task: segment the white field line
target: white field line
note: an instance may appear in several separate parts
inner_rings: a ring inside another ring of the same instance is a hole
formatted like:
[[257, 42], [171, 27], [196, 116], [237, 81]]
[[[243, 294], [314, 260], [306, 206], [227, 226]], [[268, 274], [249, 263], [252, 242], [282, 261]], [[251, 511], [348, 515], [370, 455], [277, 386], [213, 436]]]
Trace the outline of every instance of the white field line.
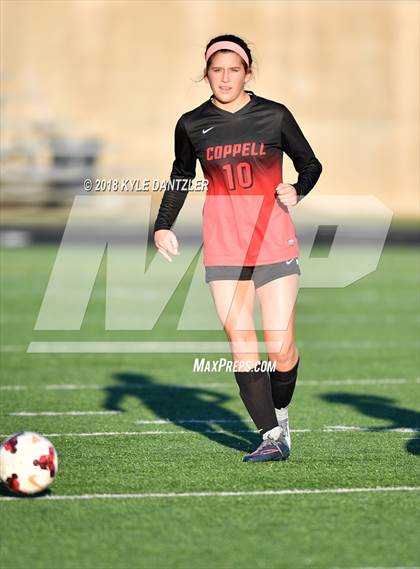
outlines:
[[104, 415], [113, 415], [121, 413], [121, 411], [113, 410], [107, 411], [74, 411], [58, 412], [54, 411], [36, 412], [29, 412], [25, 411], [19, 412], [13, 412], [7, 414], [10, 416], [25, 416], [29, 417], [36, 416], [81, 416]]
[[[205, 388], [215, 388], [232, 387], [236, 388], [236, 384], [233, 380], [232, 382], [219, 382], [184, 384], [140, 384], [110, 385], [106, 386], [95, 384], [52, 384], [44, 386], [46, 390], [57, 390], [66, 389], [70, 390], [87, 389], [110, 389], [114, 390], [137, 389], [144, 389], [157, 388], [161, 389], [163, 387], [184, 389]], [[412, 381], [402, 378], [386, 378], [382, 379], [354, 379], [332, 380], [302, 380], [298, 384], [304, 386], [343, 385], [372, 385], [412, 384], [419, 383], [420, 380]]]
[[[181, 430], [173, 431], [163, 431], [159, 430], [151, 431], [127, 431], [123, 432], [119, 431], [113, 432], [99, 432], [77, 433], [40, 433], [44, 436], [49, 438], [58, 437], [88, 437], [111, 436], [140, 436], [163, 435], [187, 435], [210, 434], [221, 435], [232, 434], [225, 431], [214, 431], [211, 429], [206, 430], [196, 431]], [[257, 432], [259, 431], [241, 430], [236, 430], [235, 433], [242, 433]], [[294, 431], [291, 432], [305, 432], [309, 430]], [[0, 437], [7, 437], [8, 435], [2, 434]]]
[[[58, 341], [48, 342], [35, 341], [29, 343], [26, 353], [171, 353], [231, 353], [231, 348], [229, 342], [163, 342], [105, 341], [63, 342]], [[401, 340], [344, 340], [340, 341], [332, 340], [319, 340], [317, 341], [301, 341], [299, 345], [311, 348], [348, 349], [367, 349], [378, 348], [383, 349], [401, 346]], [[265, 351], [267, 345], [263, 342], [258, 342], [259, 351]], [[404, 340], [404, 345], [417, 346], [417, 342]], [[252, 351], [256, 350], [254, 345]]]
[[358, 426], [343, 426], [339, 425], [337, 426], [326, 426], [321, 430], [324, 432], [348, 432], [352, 431], [367, 432], [376, 432], [399, 433], [415, 433], [420, 432], [420, 428], [397, 427], [399, 428], [378, 427]]
[[[162, 389], [162, 387], [169, 388], [189, 389], [200, 388], [236, 388], [236, 383], [233, 381], [229, 382], [222, 382], [174, 384], [120, 384], [112, 385], [90, 384], [53, 384], [41, 385], [37, 384], [33, 385], [0, 385], [0, 390], [9, 391], [16, 391], [28, 389], [67, 390], [103, 390], [110, 389], [114, 390], [139, 389]], [[305, 380], [299, 381], [299, 386], [350, 385], [384, 385], [407, 384], [411, 385], [420, 383], [420, 377], [413, 380], [409, 380], [405, 378], [387, 378], [375, 379], [371, 378], [363, 379], [349, 379], [317, 380]]]
[[367, 567], [363, 566], [365, 567], [357, 567], [347, 568], [333, 567], [329, 569], [420, 569], [420, 567], [418, 566], [401, 566], [395, 567], [397, 566], [377, 567]]
[[[163, 425], [202, 424], [206, 425], [215, 424], [235, 424], [252, 423], [252, 419], [199, 419], [188, 418], [182, 419], [137, 420], [135, 423], [141, 425]], [[117, 415], [122, 412], [115, 410], [113, 411], [74, 411], [60, 412], [56, 411], [34, 412], [13, 412], [6, 414], [9, 416], [29, 417], [44, 416], [80, 416]], [[340, 425], [336, 426], [326, 426], [322, 428], [322, 432], [337, 432], [360, 431], [383, 432], [395, 432], [410, 433], [420, 431], [420, 429], [402, 427], [398, 428], [380, 427], [354, 426], [345, 426]], [[293, 432], [310, 432], [310, 429], [304, 429]]]
[[[148, 431], [113, 431], [87, 432], [47, 433], [39, 433], [48, 438], [53, 437], [78, 437], [123, 436], [139, 436], [184, 435], [194, 435], [207, 434], [220, 435], [246, 433], [258, 433], [258, 430], [246, 429], [236, 429], [233, 431], [206, 429], [198, 431], [184, 430], [180, 430], [173, 431], [154, 430]], [[420, 428], [397, 428], [375, 427], [337, 426], [337, 428], [333, 427], [327, 427], [311, 429], [291, 429], [291, 433], [302, 433], [323, 432], [328, 433], [359, 432], [403, 433], [415, 433], [420, 432]], [[0, 434], [0, 437], [5, 438], [11, 434]], [[239, 420], [239, 423], [248, 422]], [[209, 424], [209, 421], [204, 422]]]
[[[59, 501], [68, 500], [72, 501], [77, 500], [108, 499], [140, 499], [161, 498], [166, 499], [170, 498], [235, 497], [273, 496], [296, 495], [339, 494], [364, 493], [412, 492], [420, 490], [420, 486], [401, 486], [397, 487], [373, 487], [351, 488], [328, 488], [306, 489], [280, 489], [266, 490], [244, 491], [215, 491], [187, 492], [177, 493], [173, 492], [163, 493], [143, 493], [99, 494], [63, 495], [45, 495], [35, 498], [36, 500]], [[1, 497], [0, 501], [26, 501], [18, 496], [8, 496], [6, 497]]]
[[186, 384], [134, 384], [129, 383], [125, 384], [106, 385], [94, 384], [51, 384], [44, 386], [35, 386], [38, 388], [44, 388], [47, 390], [76, 390], [80, 389], [95, 390], [104, 390], [108, 389], [115, 390], [129, 390], [152, 389], [156, 388], [160, 389], [165, 388], [184, 389], [207, 388], [214, 388], [235, 387], [236, 383], [232, 382], [220, 382], [200, 383]]
[[240, 423], [252, 423], [251, 419], [202, 419], [176, 419], [172, 420], [168, 419], [164, 419], [160, 420], [138, 420], [134, 423], [139, 424], [151, 424], [155, 425], [164, 424], [186, 424], [184, 423], [193, 424], [217, 424]]
[[[144, 425], [181, 424], [203, 424], [207, 425], [212, 424], [253, 423], [251, 419], [184, 419], [172, 420], [167, 419], [163, 420], [137, 420], [135, 424]], [[321, 430], [324, 432], [347, 432], [351, 431], [374, 432], [411, 433], [420, 432], [420, 427], [418, 428], [398, 427], [400, 428], [380, 427], [358, 426], [350, 426], [339, 425], [335, 426], [324, 426]], [[294, 432], [311, 432], [318, 429], [298, 429], [290, 431]]]

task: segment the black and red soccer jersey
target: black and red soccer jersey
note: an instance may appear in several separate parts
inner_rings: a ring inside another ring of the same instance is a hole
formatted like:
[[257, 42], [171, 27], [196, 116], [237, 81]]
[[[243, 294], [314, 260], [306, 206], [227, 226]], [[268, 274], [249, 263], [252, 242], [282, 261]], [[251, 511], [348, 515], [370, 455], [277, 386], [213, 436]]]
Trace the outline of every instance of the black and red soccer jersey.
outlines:
[[197, 157], [200, 162], [208, 186], [203, 211], [204, 266], [227, 265], [236, 266], [270, 264], [286, 260], [299, 255], [294, 225], [287, 208], [280, 201], [274, 189], [282, 180], [283, 151], [290, 157], [298, 174], [298, 179], [294, 186], [299, 196], [306, 196], [316, 183], [322, 171], [322, 167], [292, 114], [285, 105], [258, 96], [251, 91], [246, 91], [251, 97], [249, 102], [236, 112], [232, 113], [214, 105], [210, 98], [198, 107], [182, 115], [176, 124], [175, 133], [175, 157], [168, 186], [164, 194], [153, 230], [171, 228], [186, 198], [187, 191], [182, 191], [183, 181], [191, 181], [195, 176]]

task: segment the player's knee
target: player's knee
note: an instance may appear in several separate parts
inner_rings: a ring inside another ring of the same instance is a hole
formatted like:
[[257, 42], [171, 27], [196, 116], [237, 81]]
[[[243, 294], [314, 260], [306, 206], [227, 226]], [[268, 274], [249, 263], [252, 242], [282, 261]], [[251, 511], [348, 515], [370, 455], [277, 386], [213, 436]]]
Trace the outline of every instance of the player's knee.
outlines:
[[226, 333], [229, 340], [238, 341], [250, 341], [256, 337], [255, 330], [236, 330], [236, 326], [227, 324], [223, 327]]
[[238, 360], [249, 359], [251, 354], [258, 354], [258, 340], [254, 331], [239, 331], [231, 330], [227, 333], [229, 340], [230, 344], [232, 353], [234, 360]]
[[280, 341], [277, 346], [272, 346], [273, 349], [267, 350], [268, 357], [271, 362], [277, 362], [277, 365], [280, 366], [288, 365], [292, 361], [296, 359], [297, 355], [297, 350], [296, 345], [292, 342], [284, 342], [282, 346]]

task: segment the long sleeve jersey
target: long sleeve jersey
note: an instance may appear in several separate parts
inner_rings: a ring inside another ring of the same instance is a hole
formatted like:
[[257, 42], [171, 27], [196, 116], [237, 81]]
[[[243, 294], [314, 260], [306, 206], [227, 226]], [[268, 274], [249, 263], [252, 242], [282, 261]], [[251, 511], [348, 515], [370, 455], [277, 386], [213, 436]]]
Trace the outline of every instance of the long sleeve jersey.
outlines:
[[271, 264], [298, 256], [299, 249], [294, 226], [287, 207], [281, 203], [275, 189], [282, 181], [283, 151], [290, 157], [298, 174], [298, 181], [293, 184], [299, 197], [306, 196], [315, 185], [322, 171], [322, 167], [292, 114], [285, 105], [257, 96], [253, 91], [246, 91], [250, 96], [250, 101], [237, 111], [232, 113], [214, 105], [210, 98], [198, 107], [181, 115], [175, 127], [175, 157], [170, 177], [170, 183], [164, 193], [153, 231], [161, 229], [171, 229], [187, 196], [188, 182], [195, 178], [197, 157], [200, 162], [208, 186], [202, 214], [203, 220], [202, 230], [204, 249], [204, 266], [227, 265], [237, 266]]

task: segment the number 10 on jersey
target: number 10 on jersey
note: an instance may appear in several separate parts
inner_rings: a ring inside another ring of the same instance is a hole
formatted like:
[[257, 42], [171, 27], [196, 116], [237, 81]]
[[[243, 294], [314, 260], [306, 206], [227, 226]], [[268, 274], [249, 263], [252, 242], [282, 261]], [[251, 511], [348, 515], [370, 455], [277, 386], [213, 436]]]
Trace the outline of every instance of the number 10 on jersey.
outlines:
[[246, 189], [250, 188], [253, 184], [253, 175], [251, 165], [247, 162], [239, 162], [236, 166], [232, 166], [232, 164], [228, 163], [223, 166], [223, 170], [229, 190], [234, 191], [236, 190], [238, 186]]

